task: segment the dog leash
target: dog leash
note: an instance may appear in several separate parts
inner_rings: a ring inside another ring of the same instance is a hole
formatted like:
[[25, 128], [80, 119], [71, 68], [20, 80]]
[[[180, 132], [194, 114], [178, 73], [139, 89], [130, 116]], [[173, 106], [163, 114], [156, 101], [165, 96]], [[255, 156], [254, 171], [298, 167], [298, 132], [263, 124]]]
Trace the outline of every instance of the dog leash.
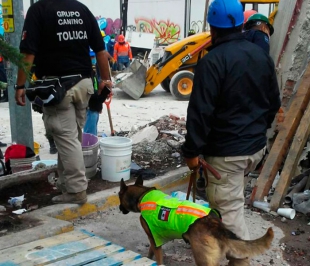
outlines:
[[[203, 159], [201, 158], [199, 158], [199, 165], [203, 168], [204, 174], [206, 178], [206, 184], [205, 188], [207, 187], [208, 183], [208, 177], [207, 170], [209, 170], [216, 179], [220, 180], [221, 178], [220, 174], [210, 165]], [[199, 167], [194, 170], [192, 170], [191, 174], [187, 191], [186, 200], [188, 200], [192, 189], [193, 189], [192, 194], [193, 192], [193, 202], [195, 202], [196, 192], [196, 179]]]

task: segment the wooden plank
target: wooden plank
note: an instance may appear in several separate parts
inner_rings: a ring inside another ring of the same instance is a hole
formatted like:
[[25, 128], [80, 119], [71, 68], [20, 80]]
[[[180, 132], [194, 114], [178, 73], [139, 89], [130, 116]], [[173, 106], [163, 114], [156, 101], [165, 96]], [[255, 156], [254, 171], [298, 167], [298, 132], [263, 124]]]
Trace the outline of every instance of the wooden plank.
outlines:
[[74, 255], [101, 247], [106, 246], [111, 244], [111, 242], [103, 239], [100, 237], [95, 236], [93, 237], [87, 238], [79, 241], [75, 241], [45, 248], [44, 249], [26, 254], [24, 262], [23, 262], [18, 265], [27, 266], [40, 265], [44, 265], [65, 259]]
[[279, 182], [278, 182], [270, 203], [270, 206], [272, 210], [276, 211], [279, 207], [287, 193], [290, 184], [293, 176], [296, 170], [297, 164], [302, 153], [310, 133], [310, 106], [309, 104], [305, 113], [302, 118], [292, 143], [287, 157], [283, 168], [281, 173]]
[[129, 251], [122, 252], [111, 256], [106, 258], [102, 260], [97, 261], [89, 264], [86, 265], [88, 266], [117, 266], [122, 265], [125, 263], [130, 262], [134, 260], [142, 258], [141, 257], [141, 255], [132, 251], [129, 250]]
[[78, 241], [84, 239], [89, 238], [90, 236], [82, 232], [78, 231], [73, 231], [71, 232], [65, 233], [43, 239], [38, 240], [25, 244], [24, 244], [6, 249], [0, 251], [0, 262], [6, 261], [10, 261], [15, 262], [21, 261], [21, 259], [24, 259], [25, 255], [31, 251], [36, 251], [40, 249], [45, 248], [63, 243], [66, 243], [74, 241]]
[[295, 96], [289, 110], [286, 115], [285, 119], [279, 128], [279, 132], [273, 145], [271, 149], [267, 159], [259, 176], [257, 182], [256, 186], [253, 190], [252, 197], [250, 198], [261, 201], [268, 193], [271, 187], [275, 177], [286, 155], [291, 141], [294, 135], [302, 117], [304, 112], [308, 105], [310, 97], [310, 64], [308, 64], [307, 69], [303, 77], [300, 85]]
[[150, 259], [143, 257], [145, 258], [138, 259], [128, 263], [124, 263], [123, 265], [129, 266], [133, 266], [137, 265], [142, 266], [156, 266], [157, 264], [156, 262]]
[[47, 264], [50, 266], [81, 266], [86, 264], [92, 262], [105, 258], [114, 254], [117, 253], [125, 251], [125, 249], [119, 245], [111, 244], [111, 245], [101, 248], [88, 252], [76, 255], [72, 257], [51, 264]]

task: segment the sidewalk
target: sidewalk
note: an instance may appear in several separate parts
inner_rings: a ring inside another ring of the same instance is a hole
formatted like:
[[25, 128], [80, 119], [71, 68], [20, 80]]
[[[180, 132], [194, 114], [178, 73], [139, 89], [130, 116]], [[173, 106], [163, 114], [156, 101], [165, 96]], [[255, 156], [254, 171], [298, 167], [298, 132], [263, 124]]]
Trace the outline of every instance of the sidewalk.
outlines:
[[[63, 253], [64, 248], [67, 255], [62, 259], [72, 259], [72, 256], [80, 258], [79, 254], [72, 253], [72, 249], [82, 253], [88, 254], [88, 249], [99, 248], [104, 254], [112, 259], [121, 260], [128, 262], [134, 259], [138, 259], [142, 257], [144, 265], [154, 265], [154, 262], [146, 259], [147, 249], [145, 241], [146, 237], [139, 225], [137, 214], [131, 219], [122, 215], [118, 209], [119, 202], [118, 195], [119, 188], [117, 187], [89, 195], [87, 203], [81, 206], [73, 204], [60, 204], [47, 207], [28, 213], [23, 214], [24, 218], [40, 219], [41, 225], [20, 232], [0, 237], [0, 266], [16, 266], [25, 264], [12, 264], [5, 260], [8, 251], [11, 255], [8, 257], [21, 257], [25, 257], [25, 248], [28, 247], [26, 254], [32, 254], [25, 265], [37, 265], [37, 263], [29, 263], [30, 259], [38, 262], [49, 257], [52, 262], [57, 253]], [[288, 265], [283, 259], [280, 244], [283, 233], [281, 229], [262, 219], [259, 214], [246, 209], [246, 219], [253, 239], [259, 237], [265, 233], [267, 227], [272, 226], [276, 235], [271, 249], [264, 254], [256, 258], [251, 265], [268, 265], [279, 266]], [[186, 188], [188, 183], [188, 167], [183, 167], [156, 178], [145, 182], [145, 186], [154, 186], [167, 192], [168, 193], [181, 187]], [[176, 266], [195, 265], [189, 262], [192, 258], [190, 250], [182, 241], [174, 241], [165, 245], [166, 260], [171, 261], [166, 265]], [[96, 247], [90, 247], [83, 242], [78, 244], [71, 238], [81, 234], [81, 230], [86, 230], [95, 236], [111, 242], [111, 247], [112, 251], [106, 250], [103, 243], [95, 242]], [[93, 219], [92, 216], [98, 216], [98, 213], [106, 213], [101, 219]], [[71, 223], [75, 219], [82, 219], [82, 224]], [[56, 261], [54, 265], [85, 265], [83, 264], [61, 264]], [[142, 265], [134, 260], [128, 265]], [[65, 244], [71, 241], [74, 243], [74, 249], [70, 243], [70, 248]], [[116, 252], [128, 250], [119, 256]], [[55, 244], [53, 239], [63, 239]], [[95, 253], [96, 256], [102, 256], [102, 253]], [[94, 214], [89, 217], [82, 218], [89, 214]], [[51, 242], [55, 246], [48, 248]], [[137, 241], [132, 245], [133, 238]], [[106, 264], [109, 265], [120, 265], [118, 261], [118, 264]], [[139, 230], [132, 230], [138, 226]], [[176, 253], [181, 257], [175, 257]], [[85, 255], [81, 257], [85, 261]], [[123, 234], [124, 231], [129, 234]], [[102, 265], [94, 263], [93, 265]], [[41, 248], [43, 251], [39, 252]]]
[[[119, 205], [118, 193], [119, 187], [117, 187], [103, 191], [88, 195], [88, 201], [85, 205], [69, 204], [58, 204], [42, 208], [28, 213], [22, 214], [25, 219], [39, 220], [40, 225], [32, 228], [0, 237], [0, 250], [6, 249], [40, 239], [71, 231], [75, 228], [70, 221], [77, 218], [101, 211], [105, 211], [110, 209]], [[166, 190], [170, 188], [182, 185], [188, 183], [188, 167], [183, 167], [170, 172], [160, 177], [145, 182], [145, 186], [154, 186], [160, 189]]]

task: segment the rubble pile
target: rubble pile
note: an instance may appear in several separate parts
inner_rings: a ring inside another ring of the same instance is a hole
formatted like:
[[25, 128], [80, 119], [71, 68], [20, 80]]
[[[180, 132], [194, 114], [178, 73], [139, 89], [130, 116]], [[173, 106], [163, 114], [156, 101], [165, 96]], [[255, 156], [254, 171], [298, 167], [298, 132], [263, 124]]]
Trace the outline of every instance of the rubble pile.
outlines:
[[185, 118], [172, 114], [168, 116], [164, 116], [148, 124], [130, 132], [128, 135], [133, 141], [132, 154], [132, 160], [142, 168], [147, 169], [147, 168], [151, 169], [157, 173], [162, 173], [183, 165], [184, 165], [181, 155], [180, 147], [185, 140], [186, 131], [185, 124], [186, 126]]

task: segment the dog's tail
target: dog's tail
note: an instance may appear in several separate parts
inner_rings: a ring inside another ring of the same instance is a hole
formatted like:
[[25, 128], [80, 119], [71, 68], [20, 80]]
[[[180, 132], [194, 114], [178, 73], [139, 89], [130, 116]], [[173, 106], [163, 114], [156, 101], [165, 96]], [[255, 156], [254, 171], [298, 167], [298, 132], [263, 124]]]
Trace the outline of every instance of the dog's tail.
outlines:
[[251, 257], [262, 254], [264, 251], [270, 248], [274, 235], [273, 229], [270, 227], [267, 231], [265, 235], [260, 238], [253, 240], [228, 239], [227, 247], [228, 247], [227, 255], [234, 258], [240, 258]]

